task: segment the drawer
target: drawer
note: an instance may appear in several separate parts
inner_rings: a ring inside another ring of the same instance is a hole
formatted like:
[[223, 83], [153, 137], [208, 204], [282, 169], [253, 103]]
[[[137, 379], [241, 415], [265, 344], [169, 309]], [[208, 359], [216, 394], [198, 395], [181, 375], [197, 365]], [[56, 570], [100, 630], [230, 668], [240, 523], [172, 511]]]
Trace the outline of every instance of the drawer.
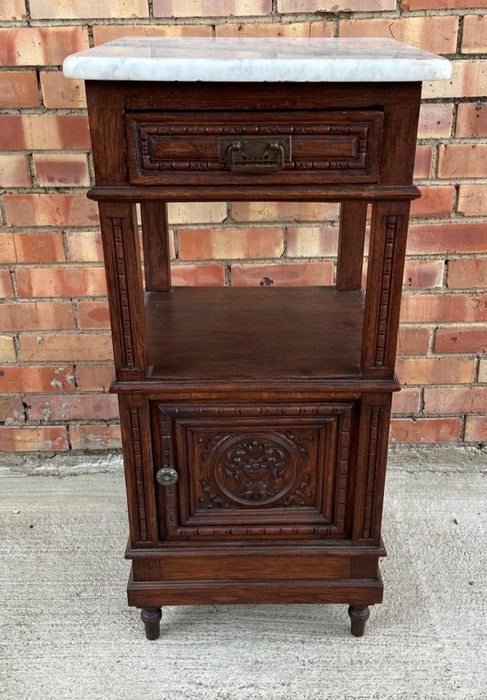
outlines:
[[357, 183], [376, 183], [379, 179], [379, 161], [383, 114], [379, 111], [311, 111], [266, 112], [150, 112], [128, 113], [126, 117], [130, 180], [132, 184], [161, 185], [259, 185]]
[[217, 406], [164, 405], [155, 403], [153, 409], [155, 472], [154, 477], [158, 503], [160, 540], [237, 539], [253, 538], [271, 540], [286, 538], [314, 539], [346, 537], [346, 509], [349, 473], [349, 449], [353, 404], [346, 403], [264, 406], [247, 405]]

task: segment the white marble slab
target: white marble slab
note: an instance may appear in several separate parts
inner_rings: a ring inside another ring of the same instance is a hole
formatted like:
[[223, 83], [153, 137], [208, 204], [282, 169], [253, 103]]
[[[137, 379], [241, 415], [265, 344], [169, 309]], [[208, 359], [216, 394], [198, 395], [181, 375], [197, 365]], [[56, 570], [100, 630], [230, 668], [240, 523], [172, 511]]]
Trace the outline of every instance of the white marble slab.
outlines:
[[67, 57], [63, 66], [65, 77], [92, 80], [135, 81], [291, 82], [364, 82], [436, 80], [450, 77], [451, 69], [449, 61], [434, 54], [411, 47], [391, 39], [373, 38], [302, 39], [220, 38], [122, 38]]

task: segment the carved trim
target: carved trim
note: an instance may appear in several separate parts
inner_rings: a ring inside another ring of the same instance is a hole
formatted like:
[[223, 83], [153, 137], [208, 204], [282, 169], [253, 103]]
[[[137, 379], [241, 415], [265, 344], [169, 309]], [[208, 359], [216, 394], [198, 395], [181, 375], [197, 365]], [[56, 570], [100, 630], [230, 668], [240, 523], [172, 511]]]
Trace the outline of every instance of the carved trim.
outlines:
[[143, 458], [141, 440], [140, 417], [140, 409], [136, 408], [130, 408], [128, 412], [130, 423], [131, 440], [129, 444], [131, 448], [134, 471], [136, 498], [138, 515], [139, 539], [142, 543], [149, 540], [148, 533], [148, 528], [145, 498], [145, 490], [143, 464]]
[[387, 337], [389, 326], [389, 313], [392, 291], [392, 274], [396, 236], [401, 218], [400, 216], [393, 215], [384, 217], [385, 239], [384, 243], [382, 273], [380, 292], [379, 308], [375, 338], [375, 344], [374, 367], [383, 367], [385, 363], [385, 354], [387, 346]]
[[[174, 468], [173, 438], [172, 434], [173, 430], [173, 421], [167, 413], [159, 412], [159, 423], [161, 439], [161, 468]], [[168, 485], [164, 487], [164, 496], [165, 504], [167, 535], [175, 531], [179, 525], [178, 519], [177, 498], [177, 485]]]
[[338, 531], [343, 533], [345, 525], [346, 495], [349, 464], [350, 438], [351, 426], [351, 411], [342, 414], [338, 428], [340, 437], [338, 445], [338, 452], [337, 456], [338, 464], [338, 468], [335, 503], [335, 524]]
[[131, 318], [129, 298], [127, 284], [127, 273], [125, 253], [123, 237], [123, 220], [119, 218], [113, 218], [111, 222], [113, 229], [115, 247], [116, 263], [116, 269], [118, 284], [123, 341], [124, 363], [124, 367], [128, 369], [134, 369], [136, 366], [133, 349], [134, 345], [131, 323]]
[[[166, 414], [174, 418], [188, 418], [237, 417], [286, 417], [312, 417], [341, 415], [350, 410], [350, 403], [325, 404], [283, 404], [276, 406], [262, 406], [253, 404], [236, 406], [232, 405], [184, 406], [180, 405], [176, 406], [168, 404], [158, 404], [158, 409], [162, 414]], [[286, 429], [279, 431], [285, 434]]]
[[371, 413], [369, 431], [369, 441], [367, 455], [366, 489], [365, 496], [364, 510], [363, 539], [371, 539], [373, 509], [377, 461], [377, 457], [380, 423], [382, 410], [380, 406], [372, 406]]

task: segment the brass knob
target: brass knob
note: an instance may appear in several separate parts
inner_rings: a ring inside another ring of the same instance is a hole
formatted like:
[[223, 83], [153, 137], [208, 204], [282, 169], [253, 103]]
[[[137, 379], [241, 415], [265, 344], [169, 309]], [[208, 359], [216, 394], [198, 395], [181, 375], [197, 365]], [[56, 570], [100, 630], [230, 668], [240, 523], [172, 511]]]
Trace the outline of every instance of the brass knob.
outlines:
[[176, 484], [179, 478], [179, 474], [174, 468], [167, 467], [159, 469], [156, 473], [156, 480], [160, 485], [165, 486], [170, 486]]

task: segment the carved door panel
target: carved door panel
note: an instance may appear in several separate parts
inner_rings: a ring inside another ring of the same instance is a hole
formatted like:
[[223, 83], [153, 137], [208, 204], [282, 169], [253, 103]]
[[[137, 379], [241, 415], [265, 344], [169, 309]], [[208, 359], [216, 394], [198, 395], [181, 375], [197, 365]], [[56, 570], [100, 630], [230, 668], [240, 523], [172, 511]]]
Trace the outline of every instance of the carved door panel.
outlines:
[[[346, 510], [349, 468], [349, 450], [353, 404], [328, 404], [267, 406], [192, 406], [156, 405], [153, 411], [155, 439], [155, 473], [158, 504], [160, 540], [264, 538], [346, 538]], [[161, 468], [178, 479], [177, 483], [161, 484], [161, 473], [157, 477], [157, 471]]]

